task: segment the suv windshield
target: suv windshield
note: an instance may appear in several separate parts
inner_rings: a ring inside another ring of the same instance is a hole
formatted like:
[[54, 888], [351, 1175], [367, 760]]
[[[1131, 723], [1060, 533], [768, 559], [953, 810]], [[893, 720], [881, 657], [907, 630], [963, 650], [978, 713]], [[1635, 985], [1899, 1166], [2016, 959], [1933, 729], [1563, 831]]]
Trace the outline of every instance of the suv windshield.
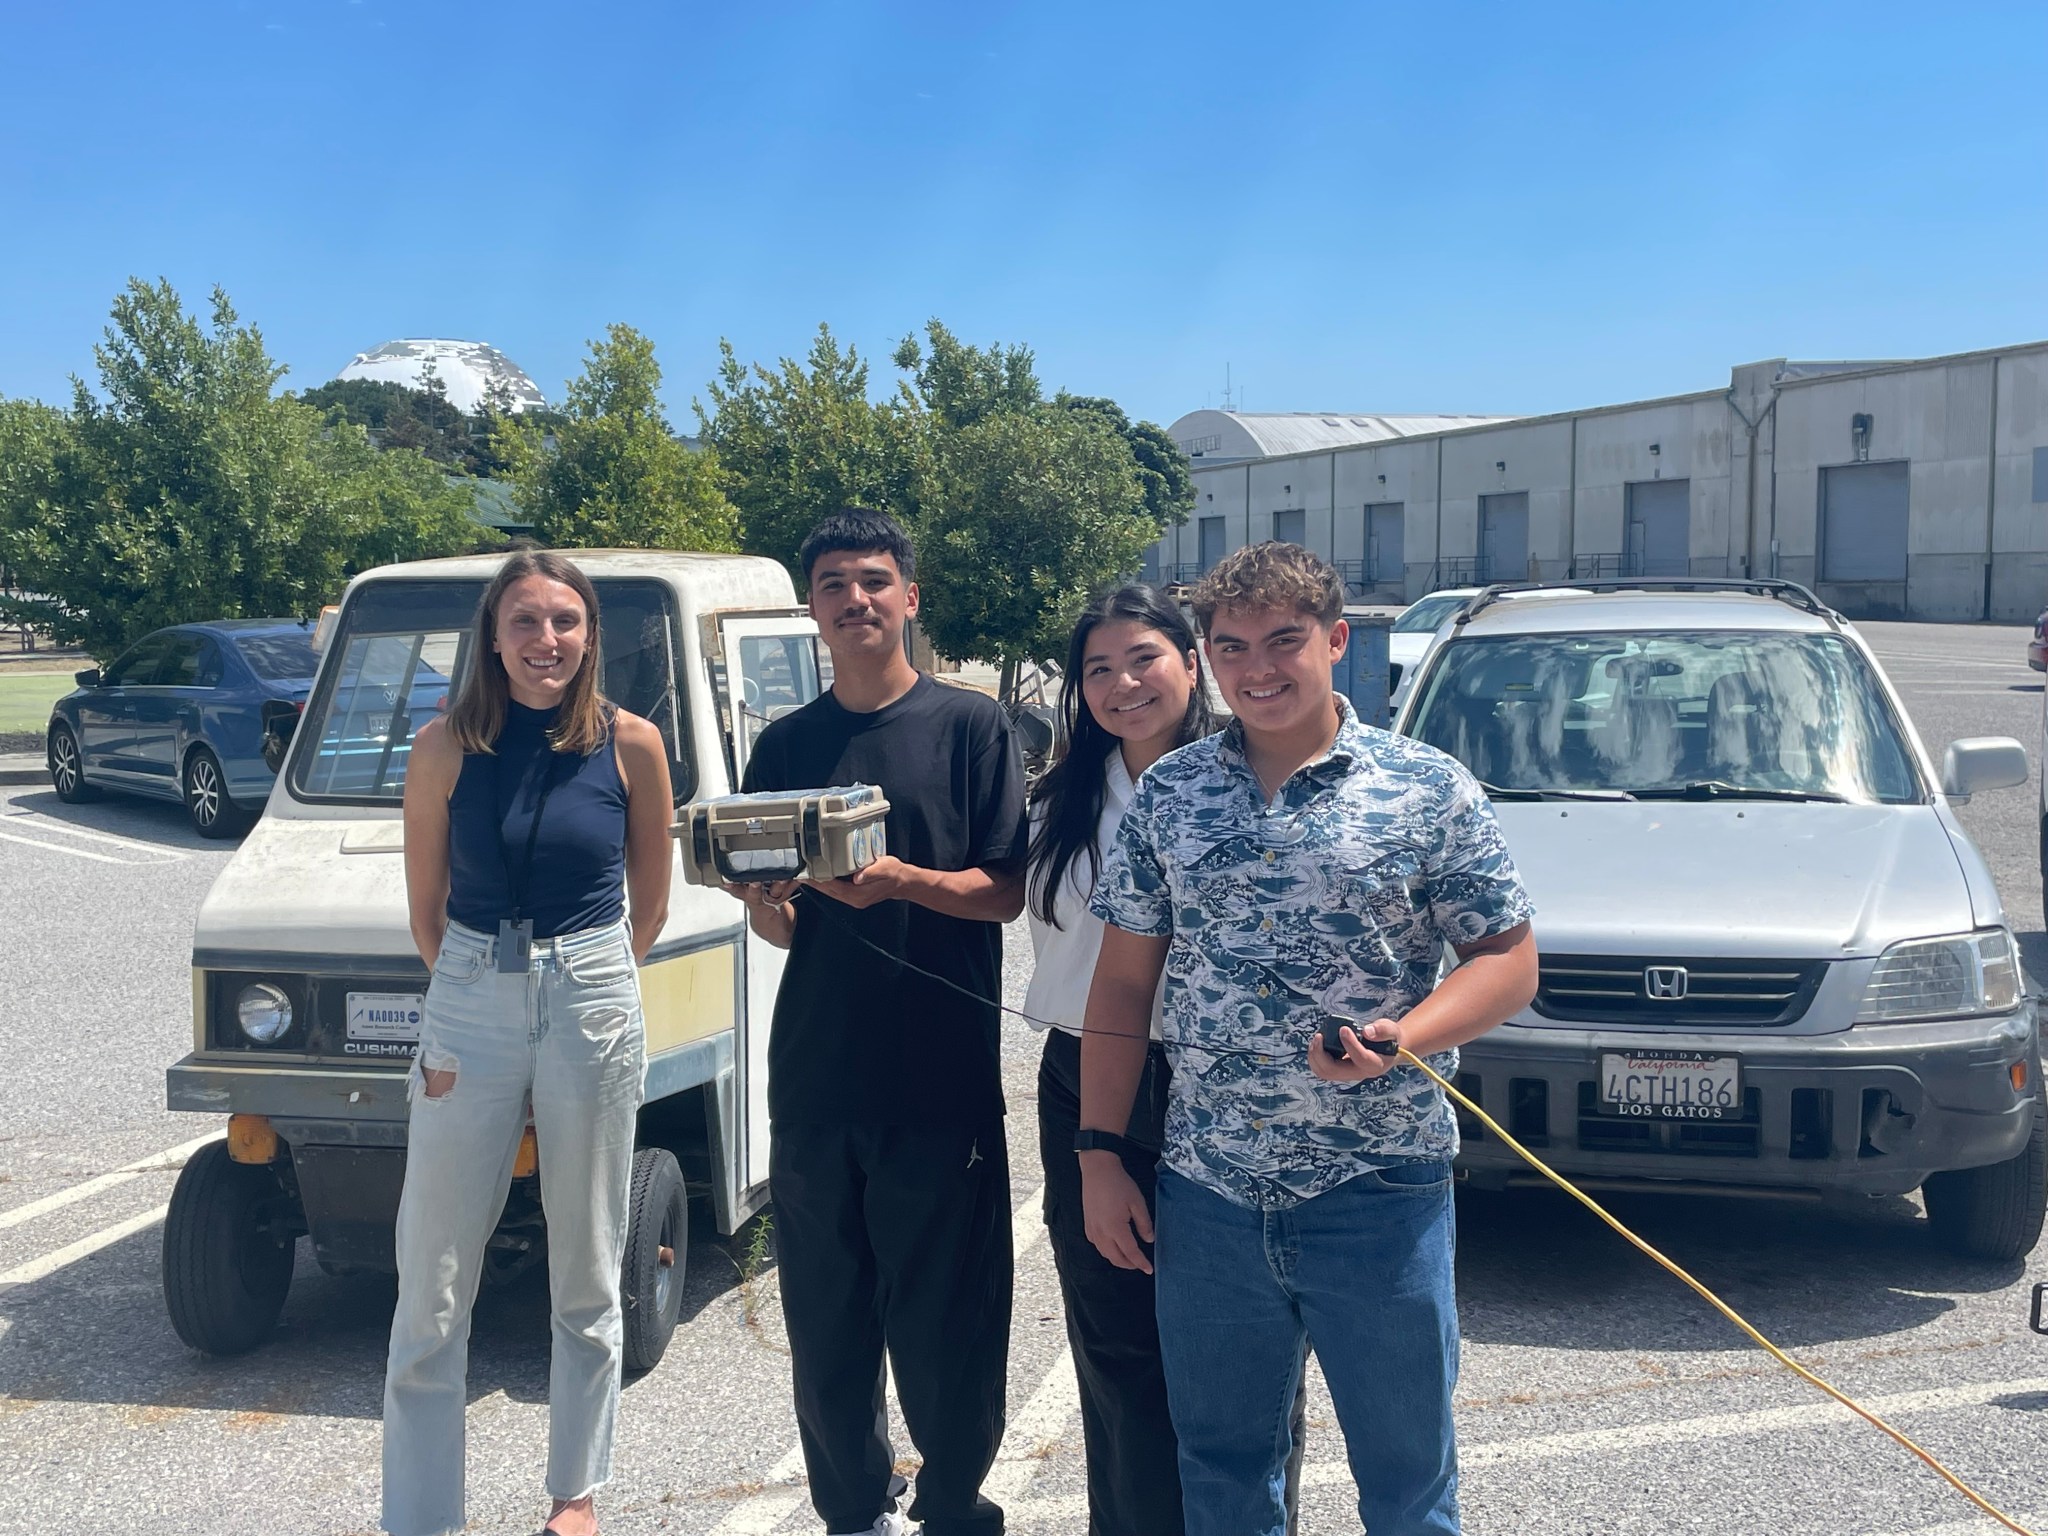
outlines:
[[1397, 617], [1392, 626], [1393, 632], [1408, 633], [1424, 632], [1433, 633], [1463, 605], [1470, 599], [1467, 595], [1433, 594], [1422, 598], [1407, 608]]
[[1461, 639], [1445, 647], [1406, 730], [1459, 758], [1489, 789], [1515, 794], [1627, 794], [1640, 797], [1815, 799], [1909, 804], [1925, 796], [1904, 736], [1862, 655], [1838, 635], [1710, 632], [1527, 635]]
[[[480, 581], [386, 580], [365, 584], [345, 606], [330, 644], [334, 659], [297, 732], [290, 786], [301, 799], [385, 803], [401, 799], [410, 744], [419, 729], [450, 706], [470, 663], [470, 627], [485, 585]], [[680, 803], [693, 788], [673, 681], [676, 640], [673, 606], [662, 583], [641, 579], [600, 579], [594, 582], [599, 598], [602, 647], [599, 687], [616, 705], [656, 723], [669, 749], [672, 787]]]

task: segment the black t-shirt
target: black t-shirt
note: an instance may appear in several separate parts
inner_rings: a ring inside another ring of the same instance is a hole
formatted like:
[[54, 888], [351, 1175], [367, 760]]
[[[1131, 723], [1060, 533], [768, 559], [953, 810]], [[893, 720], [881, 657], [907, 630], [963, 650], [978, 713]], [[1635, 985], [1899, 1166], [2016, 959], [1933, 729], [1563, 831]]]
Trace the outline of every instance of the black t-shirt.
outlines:
[[[777, 999], [770, 1043], [769, 1114], [777, 1124], [985, 1123], [1003, 1114], [999, 1050], [1001, 925], [954, 917], [899, 899], [861, 910], [800, 887], [793, 943]], [[907, 863], [946, 872], [1023, 859], [1026, 843], [1024, 776], [1007, 718], [992, 698], [921, 677], [906, 696], [870, 714], [847, 711], [830, 692], [765, 728], [750, 756], [743, 788], [750, 792], [797, 791], [860, 783], [878, 785], [888, 800], [887, 852]], [[898, 963], [898, 958], [948, 980], [983, 1003]]]

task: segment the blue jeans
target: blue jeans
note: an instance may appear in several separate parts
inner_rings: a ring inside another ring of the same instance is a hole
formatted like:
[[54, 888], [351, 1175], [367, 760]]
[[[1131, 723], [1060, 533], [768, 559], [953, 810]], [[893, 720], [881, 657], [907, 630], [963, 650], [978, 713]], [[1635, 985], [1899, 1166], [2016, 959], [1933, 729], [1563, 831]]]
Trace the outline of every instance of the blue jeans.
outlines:
[[1178, 1435], [1187, 1536], [1281, 1536], [1285, 1532], [1284, 1473], [1290, 1449], [1289, 1417], [1306, 1340], [1320, 1360], [1342, 1429], [1363, 1523], [1373, 1536], [1455, 1536], [1459, 1530], [1452, 1400], [1458, 1361], [1453, 1265], [1455, 1227], [1448, 1162], [1415, 1162], [1363, 1173], [1321, 1196], [1279, 1210], [1248, 1209], [1169, 1170], [1161, 1170], [1157, 1198], [1157, 1310], [1171, 1416]]
[[[535, 942], [526, 972], [498, 972], [495, 938], [450, 922], [425, 999], [423, 1030], [411, 1077], [406, 1169], [396, 1228], [399, 1288], [389, 1347], [383, 1441], [383, 1524], [393, 1536], [439, 1536], [464, 1529], [466, 1369], [471, 1312], [487, 1244], [504, 1204], [529, 1111], [538, 1141], [552, 1313], [547, 1490], [554, 1498], [580, 1498], [608, 1479], [622, 1363], [621, 1264], [645, 1052], [638, 979], [625, 923]], [[425, 1093], [424, 1070], [454, 1072], [453, 1084], [437, 1097]]]

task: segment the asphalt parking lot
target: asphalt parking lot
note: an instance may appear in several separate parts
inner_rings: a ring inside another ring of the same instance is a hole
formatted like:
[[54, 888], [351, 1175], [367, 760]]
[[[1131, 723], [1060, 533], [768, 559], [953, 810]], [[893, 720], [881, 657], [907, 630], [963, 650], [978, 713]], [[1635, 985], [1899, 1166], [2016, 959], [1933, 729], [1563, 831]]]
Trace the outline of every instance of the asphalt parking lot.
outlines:
[[[130, 1536], [374, 1531], [387, 1280], [328, 1278], [304, 1255], [277, 1339], [255, 1356], [208, 1362], [183, 1348], [164, 1319], [157, 1272], [162, 1210], [183, 1152], [219, 1125], [163, 1111], [163, 1068], [189, 1048], [191, 918], [228, 850], [190, 835], [177, 808], [115, 801], [70, 808], [33, 786], [0, 791], [0, 855], [11, 919], [0, 971], [0, 1036], [10, 1044], [0, 1150], [0, 1532]], [[1998, 1530], [1897, 1447], [1788, 1376], [1669, 1278], [1560, 1196], [1523, 1192], [1461, 1198], [1459, 1275], [1466, 1342], [1459, 1399], [1466, 1529], [1478, 1536], [1770, 1532], [1791, 1536], [1968, 1536]], [[2048, 1248], [2027, 1265], [1966, 1264], [1934, 1246], [1911, 1199], [1858, 1209], [1715, 1198], [1632, 1198], [1613, 1208], [1779, 1342], [1899, 1424], [1997, 1503], [2048, 1528], [2048, 1341], [2026, 1331], [2027, 1287], [2048, 1274]], [[626, 1387], [614, 1482], [601, 1502], [607, 1532], [734, 1536], [815, 1530], [801, 1485], [771, 1243], [720, 1242], [700, 1230], [690, 1266], [684, 1325], [662, 1367]], [[1084, 1531], [1079, 1428], [1052, 1265], [1035, 1218], [1034, 1038], [1018, 1023], [1005, 1040], [1019, 1260], [1010, 1381], [1011, 1428], [990, 1487], [1019, 1534]], [[471, 1353], [471, 1529], [494, 1536], [526, 1536], [541, 1523], [547, 1351], [545, 1284], [536, 1276], [481, 1301]], [[2039, 759], [2043, 697], [2019, 628], [1867, 625], [1934, 757], [1959, 736], [2014, 735]], [[1959, 812], [1989, 859], [2034, 977], [2048, 979], [2037, 842], [2038, 785], [1982, 796]], [[1319, 1382], [1311, 1401], [1304, 1531], [1355, 1531], [1341, 1440]], [[1021, 1000], [1029, 949], [1020, 923], [1008, 938], [1008, 1000]]]

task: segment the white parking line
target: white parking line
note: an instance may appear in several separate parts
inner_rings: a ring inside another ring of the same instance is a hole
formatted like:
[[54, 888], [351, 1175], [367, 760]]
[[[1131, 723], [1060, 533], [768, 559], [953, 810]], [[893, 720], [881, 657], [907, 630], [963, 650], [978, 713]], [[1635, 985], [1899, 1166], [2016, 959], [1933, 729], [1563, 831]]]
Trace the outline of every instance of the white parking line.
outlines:
[[[745, 1498], [711, 1529], [709, 1536], [766, 1536], [808, 1501], [808, 1488], [790, 1482], [803, 1474], [804, 1466], [800, 1445], [789, 1449], [769, 1470], [764, 1480], [766, 1485]], [[1025, 1197], [1013, 1215], [1013, 1258], [1021, 1259], [1044, 1234], [1043, 1211], [1045, 1188], [1042, 1182]], [[1073, 1374], [1070, 1358], [1064, 1352], [1059, 1366], [1033, 1399], [1034, 1406], [1058, 1377], [1064, 1377], [1071, 1385]], [[893, 1371], [889, 1374], [888, 1395], [894, 1399]], [[1025, 1480], [1036, 1467], [1035, 1462], [1024, 1465]], [[1006, 1434], [1005, 1449], [1011, 1440]]]
[[163, 1204], [63, 1247], [42, 1258], [0, 1273], [0, 1289], [37, 1282], [67, 1266], [163, 1220], [169, 1207]]
[[[1863, 1423], [1847, 1409], [1825, 1398], [1801, 1405], [1508, 1440], [1460, 1444], [1460, 1477], [1495, 1466], [1595, 1454], [1624, 1454], [1645, 1448], [1764, 1433], [1804, 1430]], [[2008, 1395], [2026, 1395], [2048, 1389], [2048, 1378], [2026, 1378], [1862, 1399], [1867, 1408], [1883, 1417], [1976, 1407]], [[1007, 1511], [1019, 1525], [1086, 1520], [1086, 1497], [1077, 1495], [1016, 1503]], [[1345, 1461], [1319, 1461], [1303, 1466], [1302, 1487], [1315, 1488], [1348, 1485], [1352, 1475]], [[1981, 1519], [1939, 1526], [1901, 1536], [1976, 1536], [1980, 1530], [2001, 1529]]]
[[132, 1163], [119, 1170], [89, 1179], [77, 1185], [23, 1205], [0, 1212], [0, 1231], [7, 1230], [153, 1172], [177, 1170], [202, 1147], [222, 1137], [225, 1131], [216, 1132]]
[[1001, 1504], [1021, 1493], [1043, 1464], [1045, 1448], [1058, 1439], [1069, 1419], [1079, 1417], [1078, 1386], [1071, 1349], [1065, 1349], [1028, 1403], [1008, 1425], [995, 1464], [984, 1482], [984, 1493]]
[[0, 840], [6, 841], [97, 862], [132, 866], [149, 861], [118, 857], [85, 849], [44, 842], [36, 839], [19, 836], [0, 830]]
[[75, 837], [170, 859], [183, 859], [186, 853], [159, 844], [82, 827], [51, 817], [34, 813], [15, 812], [10, 818], [18, 823], [26, 823], [37, 832]]

